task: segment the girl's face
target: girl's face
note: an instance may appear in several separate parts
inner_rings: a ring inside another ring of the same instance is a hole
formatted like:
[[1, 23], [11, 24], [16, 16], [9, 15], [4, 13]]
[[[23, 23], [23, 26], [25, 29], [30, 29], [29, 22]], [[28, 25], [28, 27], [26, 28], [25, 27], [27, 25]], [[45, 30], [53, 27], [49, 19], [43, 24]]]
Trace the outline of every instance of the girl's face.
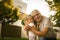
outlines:
[[29, 15], [28, 20], [29, 22], [33, 22], [33, 18], [30, 16]]
[[33, 22], [33, 19], [30, 15], [27, 19], [27, 20], [29, 23]]

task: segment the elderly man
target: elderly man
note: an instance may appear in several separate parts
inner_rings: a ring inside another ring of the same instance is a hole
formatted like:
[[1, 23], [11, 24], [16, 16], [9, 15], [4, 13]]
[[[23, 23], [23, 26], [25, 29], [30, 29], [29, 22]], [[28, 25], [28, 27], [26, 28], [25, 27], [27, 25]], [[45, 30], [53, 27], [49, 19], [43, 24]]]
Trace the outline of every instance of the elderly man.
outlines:
[[52, 25], [50, 19], [42, 15], [41, 14], [38, 10], [33, 10], [31, 14], [31, 16], [32, 16], [34, 20], [37, 25], [37, 29], [38, 29], [37, 31], [35, 27], [29, 27], [29, 25], [27, 25], [25, 26], [25, 30], [28, 31], [28, 30], [32, 32], [37, 35], [38, 35], [38, 39], [41, 40], [56, 40], [56, 35], [53, 30]]

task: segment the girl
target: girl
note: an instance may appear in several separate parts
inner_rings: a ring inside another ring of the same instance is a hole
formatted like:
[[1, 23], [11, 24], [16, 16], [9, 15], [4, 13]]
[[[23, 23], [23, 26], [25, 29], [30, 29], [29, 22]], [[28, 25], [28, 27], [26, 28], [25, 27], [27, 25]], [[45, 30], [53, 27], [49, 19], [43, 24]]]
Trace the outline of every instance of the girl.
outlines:
[[[33, 27], [34, 26], [35, 27], [34, 21], [32, 17], [32, 16], [29, 15], [26, 19], [26, 24], [30, 26], [28, 27]], [[30, 31], [27, 31], [27, 32], [29, 39], [30, 40], [36, 40], [36, 35]]]

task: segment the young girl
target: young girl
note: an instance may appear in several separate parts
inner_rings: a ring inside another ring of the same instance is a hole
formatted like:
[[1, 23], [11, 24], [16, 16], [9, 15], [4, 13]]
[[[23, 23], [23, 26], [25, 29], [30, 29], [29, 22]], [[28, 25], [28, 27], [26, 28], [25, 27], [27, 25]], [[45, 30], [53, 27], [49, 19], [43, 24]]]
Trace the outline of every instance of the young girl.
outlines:
[[[28, 27], [33, 27], [34, 26], [35, 27], [34, 21], [32, 17], [32, 16], [29, 15], [26, 19], [27, 26], [28, 25], [30, 26]], [[28, 31], [28, 34], [29, 40], [36, 40], [36, 35], [30, 31]]]

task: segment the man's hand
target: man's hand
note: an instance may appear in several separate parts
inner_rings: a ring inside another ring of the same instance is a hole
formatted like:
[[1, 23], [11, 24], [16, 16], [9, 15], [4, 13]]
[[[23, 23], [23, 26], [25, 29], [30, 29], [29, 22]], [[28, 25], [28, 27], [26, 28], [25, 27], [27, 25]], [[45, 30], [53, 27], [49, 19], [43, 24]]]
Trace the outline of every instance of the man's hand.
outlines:
[[32, 26], [31, 28], [30, 26], [30, 31], [33, 31], [38, 29], [34, 26]]

